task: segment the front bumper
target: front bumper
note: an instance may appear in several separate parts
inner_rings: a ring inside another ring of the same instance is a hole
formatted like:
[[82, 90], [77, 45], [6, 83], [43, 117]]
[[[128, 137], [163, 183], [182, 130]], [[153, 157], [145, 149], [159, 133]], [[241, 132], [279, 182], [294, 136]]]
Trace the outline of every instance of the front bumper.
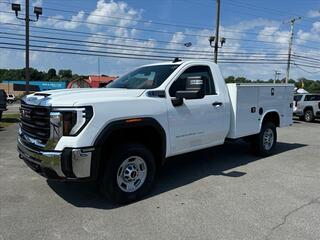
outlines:
[[295, 108], [293, 110], [293, 115], [296, 116], [303, 116], [304, 114], [304, 112], [302, 110]]
[[67, 148], [62, 151], [44, 151], [32, 146], [26, 142], [19, 135], [17, 149], [18, 147], [19, 156], [29, 167], [39, 174], [49, 179], [66, 180], [83, 180], [88, 181], [97, 179], [97, 172], [99, 160], [98, 159], [99, 154], [97, 149], [91, 147], [89, 148], [79, 148], [75, 149], [71, 148]]

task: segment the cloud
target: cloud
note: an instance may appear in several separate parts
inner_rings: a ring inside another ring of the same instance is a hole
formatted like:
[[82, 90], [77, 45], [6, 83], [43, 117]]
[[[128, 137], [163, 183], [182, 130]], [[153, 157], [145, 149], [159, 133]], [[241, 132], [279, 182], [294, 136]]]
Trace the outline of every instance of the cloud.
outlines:
[[14, 23], [16, 22], [16, 18], [14, 14], [11, 9], [11, 6], [9, 4], [3, 3], [0, 2], [0, 8], [1, 10], [7, 12], [11, 12], [9, 13], [1, 13], [0, 16], [0, 22], [3, 23]]
[[[96, 23], [100, 25], [88, 24], [89, 28], [94, 31], [101, 30], [103, 29], [104, 31], [113, 32], [118, 36], [128, 36], [132, 34], [130, 31], [122, 27], [126, 27], [136, 25], [137, 22], [133, 20], [139, 20], [141, 17], [142, 10], [137, 10], [131, 7], [125, 2], [115, 2], [112, 0], [109, 2], [105, 2], [105, 0], [98, 0], [95, 10], [91, 12], [87, 18], [87, 21], [91, 23]], [[120, 26], [121, 28], [116, 28], [108, 26], [100, 26], [104, 24]], [[137, 34], [134, 31], [133, 34]]]
[[281, 45], [277, 45], [277, 43], [284, 44], [284, 43], [288, 43], [289, 39], [290, 36], [289, 31], [283, 31], [279, 30], [279, 27], [272, 27], [266, 26], [268, 27], [265, 27], [260, 31], [258, 36], [257, 39], [261, 41], [268, 41], [274, 43], [273, 45], [277, 46], [277, 48], [281, 47]]
[[307, 15], [309, 16], [307, 17], [313, 18], [320, 17], [320, 10], [313, 10], [309, 11]]
[[305, 43], [308, 41], [320, 41], [320, 21], [313, 23], [311, 28], [309, 31], [299, 30], [297, 33], [297, 42], [300, 44]]
[[43, 20], [36, 22], [37, 27], [38, 26], [47, 26], [62, 29], [68, 30], [72, 30], [77, 28], [81, 26], [85, 17], [85, 12], [83, 11], [79, 11], [75, 16], [74, 14], [71, 18], [71, 22], [66, 19], [61, 15], [57, 15], [48, 17], [46, 20]]
[[43, 3], [43, 1], [41, 0], [36, 0], [32, 2], [32, 6], [35, 7], [41, 7]]

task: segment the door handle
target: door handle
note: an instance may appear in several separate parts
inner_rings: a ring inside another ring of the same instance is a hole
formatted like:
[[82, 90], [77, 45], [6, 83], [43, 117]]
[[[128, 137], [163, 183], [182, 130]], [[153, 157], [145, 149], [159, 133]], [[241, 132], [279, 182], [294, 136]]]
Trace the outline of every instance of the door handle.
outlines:
[[215, 101], [217, 102], [212, 103], [212, 105], [218, 107], [224, 104], [221, 102]]

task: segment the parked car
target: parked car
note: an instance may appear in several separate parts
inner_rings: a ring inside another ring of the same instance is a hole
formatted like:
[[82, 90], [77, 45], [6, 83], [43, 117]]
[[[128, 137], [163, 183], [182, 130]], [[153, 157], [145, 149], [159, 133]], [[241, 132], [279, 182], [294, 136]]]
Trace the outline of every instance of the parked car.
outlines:
[[92, 180], [98, 182], [101, 193], [116, 202], [130, 202], [139, 199], [150, 191], [159, 168], [169, 157], [223, 144], [226, 139], [244, 138], [251, 143], [256, 153], [262, 156], [267, 156], [273, 153], [277, 140], [276, 128], [292, 125], [292, 111], [293, 85], [279, 84], [226, 84], [218, 66], [210, 61], [177, 61], [148, 65], [140, 67], [110, 83], [106, 88], [94, 89], [82, 89], [40, 92], [26, 96], [21, 102], [21, 125], [18, 138], [18, 150], [20, 156], [31, 169], [48, 178], [62, 180]]
[[320, 94], [298, 94], [294, 95], [294, 103], [293, 114], [303, 120], [307, 122], [311, 122], [316, 118], [320, 118]]
[[3, 111], [6, 111], [7, 109], [7, 96], [6, 92], [2, 89], [0, 89], [0, 120], [2, 119], [2, 115]]
[[16, 101], [15, 95], [13, 94], [8, 94], [7, 98], [7, 102], [10, 103], [12, 103]]

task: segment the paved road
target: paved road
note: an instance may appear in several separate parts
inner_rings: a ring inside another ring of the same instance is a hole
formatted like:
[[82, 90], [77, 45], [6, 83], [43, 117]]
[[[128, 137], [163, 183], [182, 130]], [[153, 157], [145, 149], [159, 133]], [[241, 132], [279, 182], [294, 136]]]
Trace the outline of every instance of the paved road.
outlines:
[[2, 113], [5, 115], [6, 114], [14, 114], [19, 113], [20, 103], [14, 103], [12, 104], [8, 104], [7, 107], [8, 110]]
[[320, 239], [320, 122], [311, 124], [296, 122], [293, 127], [279, 130], [280, 143], [274, 156], [266, 158], [254, 157], [245, 143], [233, 143], [173, 159], [165, 166], [152, 195], [141, 201], [125, 206], [112, 205], [103, 199], [91, 184], [59, 183], [48, 182], [29, 169], [18, 158], [15, 150], [16, 126], [0, 131], [0, 239], [110, 239], [233, 239], [256, 239]]

